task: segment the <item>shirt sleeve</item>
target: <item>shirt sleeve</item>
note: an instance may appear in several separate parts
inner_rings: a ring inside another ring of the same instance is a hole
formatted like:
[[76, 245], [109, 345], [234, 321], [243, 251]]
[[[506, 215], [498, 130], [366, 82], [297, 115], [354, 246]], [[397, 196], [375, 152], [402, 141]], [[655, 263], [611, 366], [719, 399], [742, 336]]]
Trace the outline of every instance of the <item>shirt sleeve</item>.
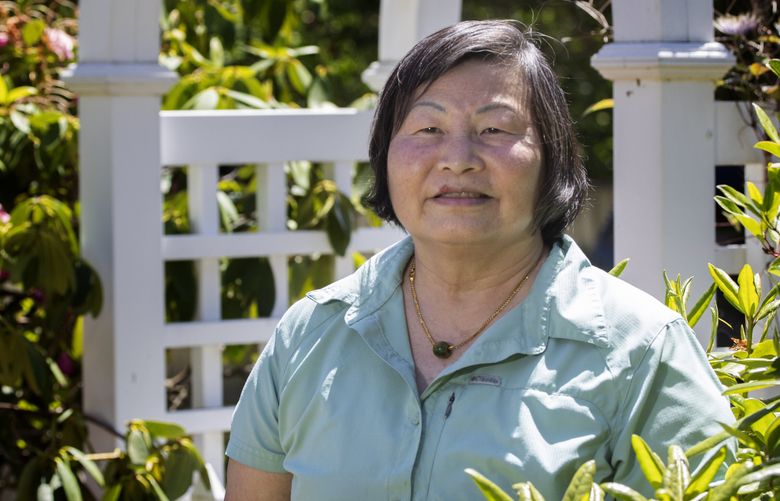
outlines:
[[[668, 324], [660, 331], [631, 372], [625, 399], [613, 429], [612, 463], [614, 470], [613, 481], [631, 486], [647, 495], [652, 494], [652, 489], [643, 474], [631, 446], [631, 438], [634, 433], [643, 438], [657, 455], [666, 463], [668, 446], [674, 444], [686, 449], [706, 438], [723, 430], [718, 423], [733, 424], [734, 418], [727, 400], [721, 393], [723, 389], [710, 367], [705, 354], [694, 335], [682, 318]], [[691, 471], [715, 453], [717, 449], [691, 459]], [[729, 454], [733, 456], [733, 444], [729, 443]]]
[[237, 405], [233, 413], [230, 437], [225, 454], [232, 459], [247, 466], [269, 472], [284, 472], [283, 462], [285, 455], [280, 443], [278, 421], [280, 368], [279, 353], [275, 346], [279, 335], [278, 330], [265, 347], [246, 382]]

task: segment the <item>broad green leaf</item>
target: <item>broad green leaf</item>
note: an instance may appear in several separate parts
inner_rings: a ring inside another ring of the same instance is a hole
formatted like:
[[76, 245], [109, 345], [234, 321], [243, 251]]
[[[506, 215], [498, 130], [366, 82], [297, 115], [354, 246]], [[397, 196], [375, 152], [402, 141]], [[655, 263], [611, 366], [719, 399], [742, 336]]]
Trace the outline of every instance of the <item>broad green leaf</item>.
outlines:
[[767, 135], [771, 140], [775, 142], [780, 143], [780, 136], [777, 131], [772, 121], [769, 117], [764, 110], [755, 103], [752, 103], [755, 112], [760, 124]]
[[767, 152], [777, 157], [780, 157], [780, 144], [770, 141], [759, 141], [753, 145], [754, 148], [762, 150]]
[[618, 277], [621, 275], [627, 266], [631, 258], [625, 258], [619, 262], [611, 269], [610, 269], [608, 273], [613, 276]]
[[749, 264], [745, 264], [738, 275], [738, 295], [739, 301], [742, 307], [742, 311], [748, 316], [752, 317], [755, 313], [757, 309], [759, 298], [755, 285], [753, 272], [751, 267]]
[[731, 186], [727, 185], [718, 185], [717, 187], [724, 195], [724, 196], [738, 205], [743, 207], [747, 207], [750, 201], [748, 199], [746, 195], [740, 192]]
[[713, 283], [702, 295], [688, 313], [688, 320], [689, 326], [693, 328], [696, 325], [703, 314], [707, 309], [717, 289], [717, 285]]
[[656, 453], [651, 450], [649, 446], [642, 438], [637, 435], [632, 435], [631, 441], [633, 449], [637, 457], [640, 466], [647, 480], [654, 489], [660, 489], [663, 485], [664, 474], [666, 469], [663, 463]]
[[288, 48], [288, 54], [292, 57], [299, 57], [309, 55], [314, 55], [320, 53], [320, 48], [315, 45], [311, 45], [307, 46], [303, 46], [295, 48]]
[[754, 470], [754, 464], [750, 461], [742, 463], [736, 463], [730, 466], [726, 475], [726, 479], [724, 483], [712, 489], [709, 494], [707, 501], [729, 501], [731, 498], [739, 489], [743, 484], [741, 480]]
[[599, 101], [589, 106], [585, 110], [582, 115], [583, 117], [589, 114], [599, 111], [608, 109], [612, 109], [614, 106], [614, 100], [611, 98], [607, 98]]
[[197, 460], [186, 450], [181, 448], [176, 448], [170, 452], [165, 463], [165, 469], [161, 487], [169, 498], [173, 499], [177, 499], [184, 495], [192, 483], [193, 474], [199, 467]]
[[714, 199], [719, 206], [728, 214], [735, 215], [740, 215], [744, 214], [744, 210], [732, 200], [722, 196], [715, 196]]
[[312, 82], [312, 76], [308, 69], [297, 59], [293, 59], [286, 65], [287, 72], [287, 76], [291, 83], [294, 89], [304, 96], [306, 92]]
[[777, 357], [778, 353], [775, 344], [775, 340], [770, 339], [754, 344], [752, 352], [752, 357], [758, 358], [767, 357]]
[[221, 222], [223, 229], [228, 233], [232, 232], [240, 219], [239, 213], [233, 201], [228, 194], [221, 190], [218, 190], [216, 194]]
[[763, 204], [763, 195], [756, 185], [749, 181], [746, 184], [746, 188], [749, 196], [756, 204], [761, 205]]
[[127, 453], [132, 463], [136, 465], [141, 465], [145, 463], [150, 453], [143, 433], [139, 428], [135, 428], [129, 431], [127, 442]]
[[583, 496], [587, 496], [591, 491], [593, 483], [593, 479], [596, 469], [596, 465], [594, 460], [589, 460], [578, 468], [562, 498], [562, 501], [580, 501]]
[[[7, 94], [7, 96], [3, 101], [7, 104], [11, 104], [22, 99], [38, 94], [37, 88], [30, 86], [22, 86], [11, 89]], [[2, 92], [0, 92], [0, 97], [2, 97]]]
[[68, 501], [81, 501], [82, 499], [79, 483], [69, 465], [68, 462], [59, 457], [55, 459], [56, 470], [59, 476]]
[[747, 230], [753, 235], [760, 238], [762, 237], [764, 232], [762, 228], [761, 223], [750, 217], [745, 215], [734, 215], [734, 218]]
[[29, 121], [28, 116], [18, 111], [14, 108], [12, 108], [9, 115], [12, 123], [19, 131], [25, 134], [30, 134], [31, 130]]
[[738, 289], [737, 285], [726, 272], [709, 263], [708, 267], [710, 274], [718, 288], [728, 302], [738, 310], [743, 313], [745, 313], [741, 306], [738, 296]]
[[608, 494], [620, 501], [648, 501], [643, 495], [627, 486], [616, 483], [608, 482], [601, 484], [601, 488]]
[[232, 99], [238, 103], [252, 109], [268, 109], [271, 107], [268, 103], [253, 95], [229, 89], [222, 90], [222, 94]]
[[772, 59], [765, 63], [776, 75], [780, 77], [780, 60], [778, 59]]
[[498, 486], [486, 477], [475, 470], [470, 468], [464, 470], [466, 474], [468, 474], [476, 484], [486, 500], [491, 501], [512, 501], [512, 498]]
[[45, 21], [36, 18], [26, 22], [22, 28], [22, 34], [23, 40], [26, 46], [32, 46], [38, 44], [42, 37], [46, 27]]
[[5, 79], [1, 75], [0, 78], [0, 103], [5, 104], [9, 103], [8, 102], [7, 98], [9, 89]]
[[219, 102], [219, 93], [217, 89], [213, 87], [210, 87], [199, 92], [189, 100], [181, 107], [184, 109], [207, 110], [213, 110], [218, 108]]
[[187, 434], [186, 430], [181, 426], [175, 423], [149, 420], [143, 420], [142, 424], [149, 432], [153, 438], [163, 438], [173, 440], [186, 436]]
[[722, 393], [725, 396], [743, 393], [758, 390], [775, 386], [780, 386], [780, 379], [771, 379], [773, 380], [754, 381], [742, 383], [730, 387]]
[[775, 457], [780, 451], [780, 415], [773, 420], [773, 421], [767, 429], [765, 436], [767, 448], [771, 456]]
[[725, 461], [727, 448], [724, 446], [719, 449], [717, 453], [710, 458], [705, 464], [701, 466], [698, 472], [693, 477], [685, 492], [686, 500], [696, 496], [706, 491], [717, 473]]
[[760, 320], [772, 313], [776, 311], [779, 306], [780, 308], [780, 298], [775, 300], [770, 302], [771, 303], [766, 304], [761, 307], [756, 315], [756, 320]]

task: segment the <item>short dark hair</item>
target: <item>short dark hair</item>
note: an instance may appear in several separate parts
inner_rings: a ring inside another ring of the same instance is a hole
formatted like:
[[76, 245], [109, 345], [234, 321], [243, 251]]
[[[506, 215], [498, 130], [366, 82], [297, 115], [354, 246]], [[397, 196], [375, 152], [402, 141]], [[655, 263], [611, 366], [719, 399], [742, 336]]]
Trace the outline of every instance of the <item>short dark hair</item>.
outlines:
[[387, 175], [387, 161], [390, 142], [408, 113], [417, 90], [428, 85], [456, 66], [468, 60], [476, 59], [506, 65], [509, 70], [518, 69], [522, 77], [525, 101], [530, 103], [533, 120], [542, 143], [543, 164], [538, 203], [535, 209], [534, 223], [547, 245], [560, 237], [566, 227], [573, 222], [584, 203], [588, 188], [587, 177], [564, 93], [552, 68], [538, 47], [539, 36], [519, 22], [507, 20], [464, 21], [435, 32], [416, 44], [396, 66], [381, 92], [372, 127], [369, 148], [369, 156], [375, 179], [364, 201], [382, 218], [401, 226], [391, 203]]

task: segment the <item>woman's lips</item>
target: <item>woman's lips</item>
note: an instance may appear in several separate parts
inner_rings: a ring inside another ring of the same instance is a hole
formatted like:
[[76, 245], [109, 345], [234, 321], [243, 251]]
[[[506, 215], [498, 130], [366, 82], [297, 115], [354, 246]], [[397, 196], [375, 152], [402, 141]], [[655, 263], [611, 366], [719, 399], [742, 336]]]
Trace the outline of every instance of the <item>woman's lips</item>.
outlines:
[[477, 205], [483, 203], [489, 199], [489, 197], [483, 193], [474, 191], [459, 191], [454, 190], [450, 191], [445, 191], [438, 194], [432, 199], [437, 203], [445, 205]]

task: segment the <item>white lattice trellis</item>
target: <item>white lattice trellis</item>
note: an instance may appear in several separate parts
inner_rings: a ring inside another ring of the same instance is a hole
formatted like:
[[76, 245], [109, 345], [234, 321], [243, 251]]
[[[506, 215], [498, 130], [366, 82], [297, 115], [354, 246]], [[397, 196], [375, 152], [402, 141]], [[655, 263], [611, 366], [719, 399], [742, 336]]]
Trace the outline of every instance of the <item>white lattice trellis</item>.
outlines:
[[[352, 188], [353, 164], [367, 158], [367, 137], [372, 114], [349, 109], [332, 110], [298, 110], [207, 112], [165, 112], [161, 113], [162, 165], [188, 165], [188, 199], [192, 235], [163, 236], [162, 251], [164, 260], [196, 260], [199, 286], [197, 321], [169, 324], [163, 328], [163, 348], [191, 348], [193, 410], [166, 413], [165, 418], [180, 423], [194, 433], [206, 459], [214, 465], [221, 464], [224, 450], [223, 433], [228, 429], [232, 407], [223, 406], [221, 347], [227, 344], [252, 344], [266, 341], [288, 304], [288, 256], [333, 253], [323, 231], [287, 231], [287, 192], [284, 166], [286, 161], [306, 160], [333, 163], [332, 176], [340, 191], [349, 194]], [[219, 258], [268, 256], [274, 276], [276, 299], [271, 318], [221, 321]], [[256, 164], [257, 185], [258, 233], [220, 234], [217, 201], [218, 168], [225, 164]], [[346, 256], [336, 258], [336, 276], [343, 276], [353, 271], [351, 250], [375, 251], [397, 240], [402, 235], [398, 229], [386, 228], [359, 228], [354, 234]]]

